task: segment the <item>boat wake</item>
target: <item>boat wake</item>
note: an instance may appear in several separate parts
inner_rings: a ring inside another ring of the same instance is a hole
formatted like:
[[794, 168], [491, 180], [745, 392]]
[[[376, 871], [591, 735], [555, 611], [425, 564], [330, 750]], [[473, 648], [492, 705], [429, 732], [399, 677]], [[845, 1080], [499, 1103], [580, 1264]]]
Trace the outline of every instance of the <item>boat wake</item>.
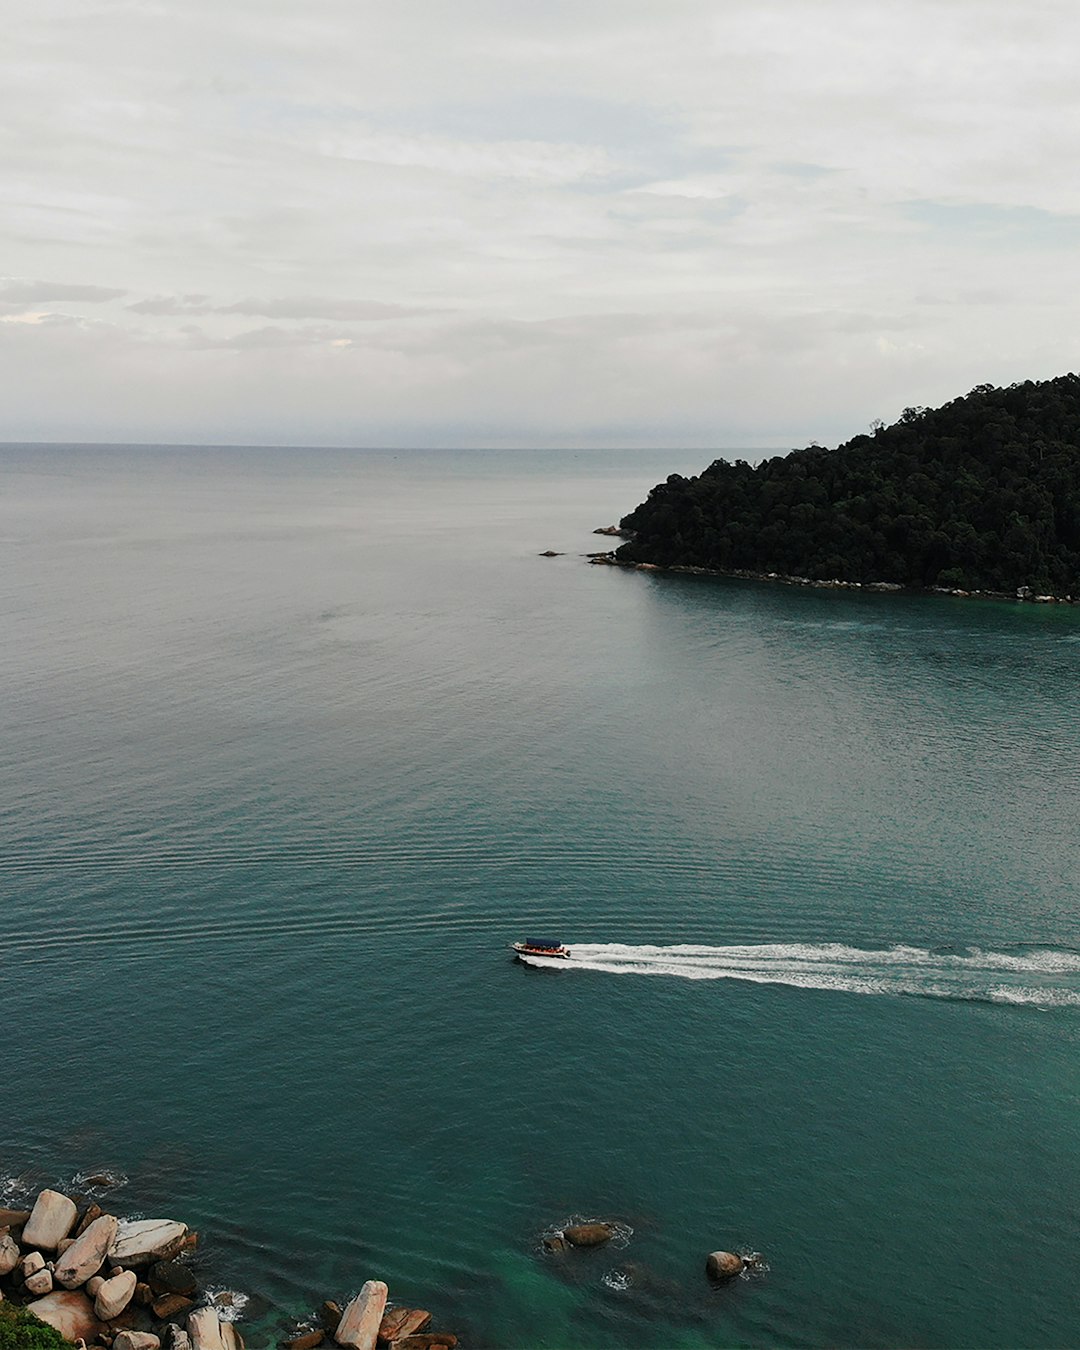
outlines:
[[699, 980], [734, 979], [759, 983], [877, 995], [902, 995], [1046, 1007], [1080, 1007], [1080, 953], [1068, 950], [1026, 947], [1003, 952], [968, 948], [928, 949], [902, 945], [876, 950], [837, 944], [772, 944], [733, 946], [674, 945], [668, 946], [572, 943], [570, 961], [529, 961], [566, 970], [591, 970], [610, 974], [657, 975]]

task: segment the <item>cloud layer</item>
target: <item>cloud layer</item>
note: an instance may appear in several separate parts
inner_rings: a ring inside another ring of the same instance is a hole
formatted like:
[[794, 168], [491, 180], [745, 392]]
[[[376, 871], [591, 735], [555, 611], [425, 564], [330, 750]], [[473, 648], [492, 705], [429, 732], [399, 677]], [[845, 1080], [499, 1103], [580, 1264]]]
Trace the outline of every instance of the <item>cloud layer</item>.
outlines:
[[884, 8], [855, 0], [593, 1], [589, 4], [343, 0], [233, 0], [227, 8], [201, 0], [42, 0], [11, 25], [1, 62], [6, 97], [0, 341], [6, 439], [133, 439], [420, 444], [582, 444], [781, 445], [840, 439], [910, 404], [933, 404], [982, 382], [1050, 376], [1077, 365], [1072, 308], [1080, 231], [1075, 52], [1080, 13], [1066, 3], [936, 0]]

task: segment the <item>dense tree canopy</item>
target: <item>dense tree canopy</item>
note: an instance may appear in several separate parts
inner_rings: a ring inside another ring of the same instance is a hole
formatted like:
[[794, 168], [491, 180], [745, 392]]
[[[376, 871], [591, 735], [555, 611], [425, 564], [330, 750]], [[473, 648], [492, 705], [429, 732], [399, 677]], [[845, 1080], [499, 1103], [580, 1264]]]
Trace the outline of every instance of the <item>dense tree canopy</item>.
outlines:
[[1025, 585], [1040, 593], [1080, 595], [1080, 376], [1069, 374], [1050, 381], [1017, 383], [1005, 389], [984, 385], [938, 409], [907, 408], [894, 425], [860, 435], [832, 450], [814, 446], [752, 466], [718, 459], [697, 477], [671, 476], [620, 523], [635, 536], [617, 551], [618, 560], [866, 582], [889, 581], [906, 585], [1009, 591]]

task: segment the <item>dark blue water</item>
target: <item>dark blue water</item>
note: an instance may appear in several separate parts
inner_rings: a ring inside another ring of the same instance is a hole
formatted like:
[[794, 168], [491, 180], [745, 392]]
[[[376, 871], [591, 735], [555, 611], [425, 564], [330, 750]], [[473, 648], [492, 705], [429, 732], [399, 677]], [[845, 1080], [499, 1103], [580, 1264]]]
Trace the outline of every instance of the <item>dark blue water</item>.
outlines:
[[[2, 1188], [12, 1197], [107, 1166], [129, 1178], [111, 1201], [121, 1212], [175, 1215], [202, 1230], [201, 1271], [248, 1294], [243, 1331], [252, 1347], [268, 1345], [318, 1305], [377, 1275], [475, 1347], [1056, 1346], [1080, 1344], [1078, 1146], [1080, 783], [1080, 613], [1069, 608], [826, 592], [588, 567], [580, 555], [607, 545], [591, 528], [614, 521], [669, 472], [700, 469], [701, 454], [445, 453], [8, 447], [0, 451], [0, 1021], [8, 1090]], [[556, 1259], [540, 1252], [540, 1236], [574, 1216], [615, 1218], [630, 1231], [618, 1246]], [[534, 971], [510, 960], [505, 945], [532, 929], [575, 945], [572, 967]], [[712, 1291], [702, 1265], [714, 1247], [762, 1251], [769, 1272]]]

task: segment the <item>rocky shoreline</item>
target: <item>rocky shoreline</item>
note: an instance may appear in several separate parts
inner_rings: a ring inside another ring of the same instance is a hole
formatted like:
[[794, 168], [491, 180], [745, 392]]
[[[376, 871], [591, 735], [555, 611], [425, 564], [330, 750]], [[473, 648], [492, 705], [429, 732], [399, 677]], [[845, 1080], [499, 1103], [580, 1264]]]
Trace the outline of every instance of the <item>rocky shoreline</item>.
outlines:
[[[197, 1271], [188, 1262], [200, 1239], [185, 1223], [169, 1218], [120, 1218], [86, 1197], [43, 1188], [30, 1209], [0, 1208], [0, 1303], [34, 1327], [37, 1319], [80, 1350], [246, 1350], [236, 1320], [247, 1296], [231, 1291], [213, 1293], [200, 1286]], [[458, 1336], [432, 1328], [432, 1314], [428, 1310], [391, 1304], [386, 1282], [370, 1278], [344, 1306], [328, 1298], [312, 1316], [293, 1322], [293, 1330], [278, 1341], [283, 1350], [314, 1350], [325, 1345], [347, 1350], [456, 1350]], [[611, 1246], [621, 1249], [628, 1245], [634, 1230], [620, 1221], [577, 1217], [543, 1233], [537, 1251], [556, 1261], [588, 1259], [574, 1254]], [[770, 1269], [759, 1252], [715, 1251], [706, 1256], [704, 1272], [713, 1286], [765, 1273]], [[628, 1288], [634, 1281], [631, 1264], [604, 1277], [609, 1288]], [[79, 1180], [104, 1186], [119, 1184], [106, 1174], [92, 1174]]]
[[[1019, 586], [1014, 593], [941, 587], [919, 588], [886, 581], [852, 582], [836, 579], [816, 579], [797, 575], [739, 569], [716, 569], [680, 564], [665, 565], [619, 559], [613, 550], [585, 555], [590, 565], [615, 566], [638, 571], [665, 572], [772, 582], [788, 585], [821, 589], [842, 589], [880, 593], [899, 592], [945, 595], [961, 598], [1003, 600], [1041, 604], [1080, 604], [1080, 596], [1037, 594], [1026, 586]], [[616, 526], [596, 528], [592, 533], [617, 537], [627, 540], [634, 538], [633, 532]]]
[[[0, 1208], [0, 1302], [12, 1302], [79, 1347], [99, 1346], [109, 1350], [244, 1350], [244, 1341], [233, 1320], [240, 1295], [207, 1295], [184, 1258], [198, 1246], [198, 1234], [174, 1219], [122, 1219], [86, 1198], [44, 1188], [29, 1210]], [[389, 1306], [387, 1284], [370, 1279], [344, 1307], [328, 1299], [312, 1321], [319, 1324], [299, 1329], [283, 1344], [293, 1350], [313, 1350], [328, 1340], [345, 1350], [453, 1350], [458, 1340], [453, 1333], [428, 1331], [433, 1318], [427, 1310]]]

